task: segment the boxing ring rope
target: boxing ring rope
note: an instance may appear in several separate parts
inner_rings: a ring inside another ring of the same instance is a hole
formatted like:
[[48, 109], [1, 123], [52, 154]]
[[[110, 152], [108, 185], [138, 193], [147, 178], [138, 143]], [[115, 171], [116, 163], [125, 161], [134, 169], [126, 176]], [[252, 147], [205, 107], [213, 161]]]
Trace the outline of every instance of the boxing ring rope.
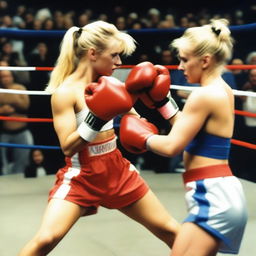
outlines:
[[0, 116], [0, 120], [12, 121], [25, 122], [53, 122], [53, 119], [51, 118], [32, 118], [16, 117]]
[[[62, 38], [67, 30], [50, 30], [52, 31], [46, 30], [36, 30], [9, 28], [1, 28], [0, 31], [0, 37], [9, 37], [17, 39], [23, 39], [24, 37], [29, 38], [29, 37], [48, 38]], [[174, 34], [180, 34], [184, 32], [186, 28], [174, 28], [166, 29], [150, 28], [147, 28], [143, 29], [134, 29], [124, 30], [129, 34], [134, 35], [138, 34], [142, 35], [143, 34], [167, 34], [169, 35], [170, 33]], [[256, 23], [251, 23], [249, 24], [238, 25], [228, 26], [231, 31], [231, 32], [236, 33], [255, 31], [256, 27]]]
[[[0, 36], [3, 37], [18, 39], [22, 39], [31, 37], [44, 38], [57, 38], [61, 39], [64, 35], [66, 31], [64, 30], [53, 30], [49, 31], [43, 30], [36, 30], [12, 29], [0, 28]], [[142, 29], [136, 30], [132, 29], [124, 31], [132, 35], [141, 34], [176, 34], [180, 34], [184, 32], [185, 28], [173, 28], [169, 29]], [[52, 71], [54, 67], [22, 67], [4, 66], [0, 66], [0, 70], [21, 71]], [[25, 122], [53, 122], [53, 119], [49, 118], [24, 118], [12, 117], [0, 116], [0, 120], [16, 121]], [[256, 29], [256, 23], [255, 23], [241, 25], [229, 26], [231, 32], [236, 33], [255, 31]], [[0, 89], [0, 93], [24, 94], [29, 95], [50, 95], [50, 93], [43, 91], [14, 90], [4, 89]], [[31, 145], [24, 145], [4, 143], [0, 143], [0, 147], [10, 147], [31, 148], [54, 149], [61, 149], [57, 146]], [[230, 70], [235, 69], [247, 70], [250, 69], [256, 69], [256, 65], [227, 65], [226, 68]], [[234, 144], [252, 149], [256, 149], [256, 145], [246, 142], [233, 139], [230, 141]], [[245, 91], [233, 90], [234, 96], [247, 96], [256, 97], [256, 93], [252, 92]], [[178, 90], [192, 91], [195, 87], [176, 85], [171, 85], [171, 89]], [[241, 115], [256, 118], [256, 113], [253, 113], [240, 110], [235, 110], [235, 115]], [[173, 69], [177, 69], [178, 65], [167, 65], [166, 67], [171, 70]], [[129, 69], [133, 67], [133, 65], [124, 65], [119, 68], [124, 69]]]
[[[0, 116], [0, 120], [12, 121], [25, 122], [46, 122], [50, 123], [54, 122], [52, 118], [28, 118], [16, 117]], [[8, 143], [0, 143], [0, 147], [28, 148], [33, 149], [37, 148], [42, 149], [60, 149], [60, 146], [31, 145], [16, 144]], [[27, 71], [48, 71], [54, 69], [51, 67], [20, 67], [0, 66], [0, 70], [4, 70]], [[50, 95], [50, 93], [43, 91], [36, 91], [20, 90], [0, 89], [0, 93], [18, 94], [37, 95]], [[232, 144], [248, 148], [255, 150], [256, 148], [256, 144], [252, 144], [247, 142], [235, 139], [231, 139]], [[195, 90], [196, 86], [171, 85], [171, 89], [178, 90], [190, 91]], [[234, 95], [239, 96], [245, 96], [256, 97], [256, 92], [250, 92], [238, 90], [233, 90]], [[246, 111], [238, 110], [233, 111], [236, 115], [240, 115], [250, 117], [256, 118], [256, 113]], [[234, 69], [246, 69], [246, 66], [250, 66], [248, 69], [256, 68], [256, 65], [233, 65], [229, 65], [229, 68]], [[177, 69], [177, 65], [173, 65], [169, 66], [165, 66], [169, 69]], [[131, 69], [134, 66], [130, 65], [128, 66], [122, 66], [121, 68]]]

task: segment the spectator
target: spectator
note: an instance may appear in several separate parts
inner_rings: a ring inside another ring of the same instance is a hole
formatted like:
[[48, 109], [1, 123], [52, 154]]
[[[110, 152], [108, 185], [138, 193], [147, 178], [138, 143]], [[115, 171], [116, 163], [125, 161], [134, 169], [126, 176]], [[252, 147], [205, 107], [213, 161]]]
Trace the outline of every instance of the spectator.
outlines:
[[246, 58], [246, 64], [251, 65], [256, 65], [256, 51], [253, 51], [249, 53]]
[[90, 22], [90, 16], [85, 13], [81, 13], [83, 14], [79, 15], [78, 20], [78, 26], [81, 27], [85, 26], [86, 25]]
[[[33, 37], [31, 38], [29, 37], [24, 39], [24, 50], [23, 48], [24, 55], [26, 59], [26, 62], [28, 57], [36, 46], [40, 41], [41, 39], [37, 37]], [[35, 31], [38, 31], [43, 29], [43, 25], [42, 21], [38, 19], [34, 19], [32, 22], [32, 27], [31, 29]]]
[[47, 19], [43, 20], [42, 25], [42, 29], [45, 30], [54, 30], [55, 28], [55, 23], [53, 19], [51, 18], [45, 18]]
[[184, 28], [188, 28], [189, 26], [189, 21], [188, 17], [184, 16], [180, 18], [180, 25], [179, 23], [180, 27]]
[[[36, 46], [35, 48], [28, 57], [27, 60], [29, 66], [36, 67], [53, 67], [54, 63], [54, 60], [48, 50], [48, 46], [47, 44], [43, 42], [39, 42]], [[49, 79], [49, 73], [47, 72], [32, 72], [31, 75], [31, 84], [30, 86], [31, 90], [44, 90]]]
[[[30, 149], [12, 148], [1, 147], [0, 150], [1, 155], [2, 171], [3, 175], [7, 174], [16, 173], [24, 173], [25, 167], [28, 163]], [[9, 143], [31, 145], [33, 144], [33, 136], [28, 127], [26, 122], [11, 121], [5, 120], [2, 123], [2, 128], [0, 136], [0, 141], [3, 143]], [[30, 101], [28, 95], [18, 94], [10, 94], [0, 93], [0, 114], [5, 116], [12, 117], [27, 117], [27, 112], [29, 107]], [[7, 71], [0, 71], [0, 87], [6, 89], [26, 90], [26, 88], [22, 85], [14, 82], [14, 78], [11, 72], [6, 70]]]
[[51, 174], [49, 168], [46, 163], [44, 153], [39, 149], [35, 149], [30, 151], [30, 161], [28, 165], [26, 166], [25, 170], [24, 175], [26, 178], [35, 177], [39, 177]]
[[35, 15], [35, 19], [38, 19], [44, 21], [49, 18], [52, 18], [52, 14], [49, 8], [45, 7], [46, 8], [42, 8], [38, 10], [37, 11]]
[[12, 28], [13, 26], [13, 22], [11, 16], [8, 14], [4, 15], [1, 17], [1, 28]]
[[[231, 71], [233, 74], [236, 81], [237, 87], [238, 90], [242, 90], [242, 87], [246, 81], [248, 76], [247, 72], [242, 69], [232, 69]], [[234, 138], [241, 138], [242, 135], [243, 137], [244, 121], [244, 117], [240, 115], [235, 115], [235, 123], [233, 135]], [[236, 164], [236, 161], [239, 161], [237, 156], [242, 156], [240, 155], [244, 153], [242, 152], [241, 154], [241, 147], [238, 147], [232, 144], [231, 149], [230, 155], [230, 159], [231, 165], [233, 161], [236, 166], [234, 169], [238, 169], [236, 168], [241, 165], [240, 164]], [[242, 109], [242, 101], [241, 97], [235, 97], [235, 109]], [[244, 64], [243, 60], [239, 58], [235, 58], [231, 60], [231, 65], [240, 65]], [[238, 176], [241, 177], [241, 171], [239, 171]], [[243, 161], [240, 161], [243, 166]]]
[[153, 28], [157, 28], [159, 23], [160, 23], [161, 19], [161, 14], [160, 10], [159, 10], [155, 8], [150, 8], [147, 13], [149, 21], [150, 27]]
[[97, 19], [100, 20], [107, 22], [108, 22], [108, 18], [109, 19], [107, 15], [108, 14], [103, 13], [99, 14], [99, 15]]
[[[236, 164], [237, 172], [239, 172], [242, 177], [255, 182], [256, 180], [256, 165], [255, 161], [256, 155], [256, 151], [251, 149], [244, 148], [241, 151], [239, 158], [242, 159], [242, 163]], [[242, 140], [256, 145], [256, 118], [244, 116], [244, 126], [240, 135]], [[256, 69], [251, 69], [248, 73], [248, 80], [241, 89], [249, 92], [256, 92]], [[249, 112], [256, 113], [256, 97], [248, 96], [241, 96], [242, 104], [242, 109]]]
[[14, 51], [13, 48], [12, 43], [9, 41], [7, 41], [2, 44], [1, 49], [0, 57], [2, 60], [6, 60], [11, 66], [20, 66], [22, 63], [19, 55], [18, 52]]
[[[26, 66], [27, 64], [23, 53], [24, 47], [24, 43], [22, 40], [14, 39], [6, 39], [6, 41], [2, 44], [1, 49], [1, 59], [5, 59], [9, 64], [11, 66]], [[25, 73], [21, 75], [22, 77], [20, 82], [23, 83], [27, 84], [29, 81], [29, 76], [26, 71], [26, 73]]]
[[[30, 82], [30, 75], [29, 71], [25, 71], [25, 70], [21, 72], [19, 71], [13, 71], [12, 73], [14, 77], [14, 79], [17, 83], [25, 85], [27, 88], [27, 84], [28, 86]], [[4, 59], [1, 59], [0, 57], [0, 66], [10, 66], [10, 63]]]
[[164, 49], [161, 51], [159, 63], [162, 65], [173, 65], [174, 63], [174, 58], [172, 52], [168, 49]]
[[139, 23], [138, 18], [138, 14], [136, 12], [132, 12], [128, 14], [126, 18], [127, 27], [130, 29], [135, 29], [133, 25], [135, 24], [133, 23]]
[[125, 30], [126, 30], [126, 18], [123, 16], [119, 16], [121, 17], [117, 17], [115, 24], [118, 29], [122, 31]]
[[168, 28], [176, 28], [177, 26], [176, 25], [174, 16], [171, 14], [167, 14], [165, 17], [165, 22], [166, 20], [168, 24]]
[[[245, 133], [247, 137], [251, 143], [256, 143], [256, 135], [255, 137], [256, 131], [256, 118], [250, 117], [245, 116], [244, 119], [245, 119], [246, 131]], [[244, 85], [242, 88], [242, 90], [247, 91], [256, 92], [256, 69], [250, 69], [248, 73], [248, 80]], [[250, 97], [252, 96], [245, 97], [247, 96], [242, 96], [243, 106], [243, 110], [251, 112], [256, 113], [256, 97]]]
[[64, 30], [68, 30], [70, 27], [74, 26], [74, 21], [72, 16], [67, 14], [65, 16], [64, 14], [64, 19], [63, 28]]
[[12, 21], [13, 19], [13, 22], [14, 26], [19, 27], [17, 28], [24, 29], [25, 27], [25, 23], [24, 18], [27, 8], [26, 6], [21, 4], [16, 7], [16, 11], [14, 15]]
[[4, 15], [9, 13], [9, 8], [8, 1], [4, 0], [0, 0], [0, 16]]
[[[242, 69], [232, 69], [231, 71], [233, 74], [236, 82], [237, 88], [237, 89], [241, 90], [242, 87], [246, 81], [247, 77], [247, 72], [246, 72]], [[242, 59], [240, 58], [234, 58], [233, 60], [232, 58], [231, 65], [243, 65], [244, 63]]]
[[60, 10], [56, 10], [53, 14], [53, 18], [55, 22], [56, 29], [59, 30], [63, 30], [64, 28], [64, 15], [62, 11]]

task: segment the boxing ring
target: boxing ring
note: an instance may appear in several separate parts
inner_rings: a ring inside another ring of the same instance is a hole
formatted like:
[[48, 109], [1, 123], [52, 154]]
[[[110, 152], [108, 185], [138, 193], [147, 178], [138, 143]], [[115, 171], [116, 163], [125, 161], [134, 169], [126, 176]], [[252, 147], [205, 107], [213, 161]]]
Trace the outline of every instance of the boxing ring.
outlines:
[[[143, 227], [115, 210], [108, 210], [102, 207], [100, 207], [98, 214], [85, 218], [81, 218], [58, 246], [50, 255], [56, 256], [87, 255], [123, 256], [156, 255], [169, 255], [169, 250], [166, 245], [156, 238]], [[0, 176], [0, 203], [1, 207], [0, 216], [0, 235], [1, 239], [0, 248], [0, 256], [7, 256], [17, 255], [18, 251], [22, 248], [27, 241], [31, 239], [39, 227], [44, 210], [47, 203], [47, 195], [55, 180], [55, 176], [51, 175], [35, 178], [25, 179], [23, 174], [10, 175]], [[177, 173], [169, 173], [157, 174], [150, 170], [144, 170], [140, 173], [167, 209], [177, 220], [181, 222], [187, 214], [185, 206], [183, 184], [181, 175]], [[251, 181], [240, 179], [244, 188], [248, 204], [249, 217], [239, 256], [252, 256], [256, 255], [255, 241], [256, 219], [255, 203], [256, 185]], [[4, 116], [0, 116], [0, 120], [17, 121], [32, 123], [43, 123], [52, 126], [52, 117], [46, 118], [35, 117], [31, 118], [17, 118]], [[7, 143], [0, 142], [0, 147], [14, 147], [35, 149], [36, 148], [50, 150], [60, 150], [60, 145], [27, 145]], [[43, 72], [50, 72], [53, 67], [22, 67], [0, 66], [0, 70]], [[44, 91], [28, 91], [0, 89], [0, 93], [21, 94], [26, 94], [32, 96], [42, 97], [51, 95]], [[19, 33], [26, 36], [62, 36], [64, 31], [37, 32], [25, 31], [20, 30]], [[256, 145], [240, 139], [235, 136], [232, 140], [232, 145], [251, 150], [256, 150]], [[256, 68], [256, 65], [228, 65], [226, 69], [251, 69]], [[236, 109], [234, 115], [245, 116], [256, 118], [256, 113], [249, 112]], [[256, 93], [236, 90], [233, 90], [235, 96], [243, 96], [256, 97]], [[171, 85], [171, 90], [179, 90], [192, 91], [194, 87], [178, 85]], [[0, 30], [0, 36], [17, 36], [18, 31]], [[256, 28], [254, 24], [250, 24], [245, 27], [241, 26], [230, 27], [237, 32], [240, 28], [251, 30]], [[122, 66], [120, 70], [127, 72], [132, 66]], [[169, 69], [176, 69], [178, 66], [165, 66]], [[138, 31], [130, 31], [134, 34]], [[218, 255], [228, 255], [219, 253]], [[152, 31], [158, 33], [160, 31]]]

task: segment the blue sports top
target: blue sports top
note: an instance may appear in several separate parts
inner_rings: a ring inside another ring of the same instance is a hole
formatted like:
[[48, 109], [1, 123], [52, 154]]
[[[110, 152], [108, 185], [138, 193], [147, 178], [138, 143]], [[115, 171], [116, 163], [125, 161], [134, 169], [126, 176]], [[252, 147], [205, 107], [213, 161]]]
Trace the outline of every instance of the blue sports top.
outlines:
[[185, 151], [186, 151], [191, 154], [217, 159], [228, 159], [229, 156], [231, 139], [229, 138], [213, 135], [201, 130], [190, 143], [186, 146]]

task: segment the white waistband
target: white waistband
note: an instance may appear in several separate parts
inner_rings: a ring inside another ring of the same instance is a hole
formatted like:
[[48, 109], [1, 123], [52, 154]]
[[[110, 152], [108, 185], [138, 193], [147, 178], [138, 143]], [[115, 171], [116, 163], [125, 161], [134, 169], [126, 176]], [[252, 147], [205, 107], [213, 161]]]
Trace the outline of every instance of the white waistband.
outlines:
[[88, 152], [89, 156], [97, 156], [105, 154], [111, 152], [115, 150], [117, 146], [116, 145], [116, 137], [111, 140], [101, 144], [93, 145], [89, 145], [88, 148]]

